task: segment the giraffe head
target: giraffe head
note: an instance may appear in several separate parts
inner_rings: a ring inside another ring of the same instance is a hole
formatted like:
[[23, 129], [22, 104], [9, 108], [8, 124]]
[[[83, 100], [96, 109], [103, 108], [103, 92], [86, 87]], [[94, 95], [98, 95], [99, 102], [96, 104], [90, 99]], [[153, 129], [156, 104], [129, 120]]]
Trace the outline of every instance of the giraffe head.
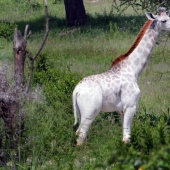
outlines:
[[166, 8], [162, 7], [161, 7], [156, 11], [158, 11], [158, 15], [155, 15], [150, 12], [146, 12], [146, 15], [148, 19], [153, 21], [154, 25], [159, 31], [162, 30], [166, 30], [170, 31], [170, 15], [169, 17], [170, 13], [170, 9], [169, 11], [166, 11]]

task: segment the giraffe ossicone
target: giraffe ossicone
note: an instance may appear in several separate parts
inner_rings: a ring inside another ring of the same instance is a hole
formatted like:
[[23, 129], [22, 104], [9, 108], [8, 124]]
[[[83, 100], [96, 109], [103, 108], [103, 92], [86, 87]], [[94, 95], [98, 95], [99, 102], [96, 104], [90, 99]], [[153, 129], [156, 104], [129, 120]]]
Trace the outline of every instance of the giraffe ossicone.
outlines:
[[[136, 108], [140, 94], [140, 90], [137, 83], [137, 79], [147, 63], [150, 56], [155, 45], [158, 36], [161, 30], [170, 30], [170, 11], [166, 11], [165, 7], [160, 7], [158, 10], [159, 15], [155, 15], [149, 12], [145, 12], [148, 19], [140, 31], [135, 41], [129, 50], [125, 54], [121, 55], [112, 62], [110, 69], [103, 73], [90, 76], [86, 77], [79, 82], [74, 89], [72, 97], [73, 103], [75, 121], [74, 124], [74, 128], [75, 128], [78, 127], [76, 134], [78, 135], [77, 141], [77, 145], [83, 144], [86, 140], [88, 131], [93, 121], [100, 111], [107, 112], [112, 112], [116, 111], [120, 113], [122, 120], [123, 142], [128, 143], [130, 140], [130, 136], [132, 120], [136, 111]], [[80, 122], [79, 128], [78, 125], [78, 118]]]

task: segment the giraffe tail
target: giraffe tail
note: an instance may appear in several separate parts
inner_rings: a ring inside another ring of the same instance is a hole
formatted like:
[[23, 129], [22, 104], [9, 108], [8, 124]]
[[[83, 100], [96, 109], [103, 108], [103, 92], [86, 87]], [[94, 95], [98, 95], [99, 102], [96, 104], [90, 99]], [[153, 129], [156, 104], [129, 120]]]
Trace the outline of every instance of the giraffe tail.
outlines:
[[74, 117], [75, 119], [73, 127], [73, 129], [75, 132], [78, 128], [79, 123], [78, 122], [78, 118], [80, 120], [81, 117], [79, 107], [78, 109], [77, 100], [77, 92], [74, 91], [73, 94], [72, 98], [73, 102]]

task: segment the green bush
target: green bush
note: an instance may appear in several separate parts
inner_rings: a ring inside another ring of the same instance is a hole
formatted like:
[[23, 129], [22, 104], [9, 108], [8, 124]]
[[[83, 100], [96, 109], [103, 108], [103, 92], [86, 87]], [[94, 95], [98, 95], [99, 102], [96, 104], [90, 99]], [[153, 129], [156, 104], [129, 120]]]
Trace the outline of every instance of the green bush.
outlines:
[[0, 22], [0, 37], [6, 38], [9, 39], [7, 38], [12, 38], [12, 37], [14, 33], [14, 31], [17, 26], [15, 23], [10, 23]]
[[71, 73], [68, 67], [67, 70], [61, 70], [57, 68], [54, 68], [53, 64], [52, 63], [48, 63], [49, 60], [47, 59], [46, 55], [41, 55], [37, 61], [35, 68], [34, 78], [34, 82], [42, 85], [43, 89], [45, 94], [46, 100], [49, 104], [55, 107], [61, 106], [66, 106], [67, 110], [67, 112], [70, 112], [70, 106], [72, 109], [71, 99], [72, 93], [75, 86], [78, 82], [80, 80], [80, 76], [79, 75], [75, 73]]
[[154, 115], [156, 114], [150, 113], [139, 113], [140, 116], [136, 116], [133, 121], [131, 141], [131, 143], [126, 145], [119, 141], [117, 142], [112, 150], [113, 150], [112, 155], [108, 162], [110, 166], [111, 165], [114, 165], [115, 169], [122, 169], [135, 170], [133, 169], [139, 170], [141, 167], [141, 170], [149, 169], [150, 170], [154, 169], [153, 170], [157, 169], [164, 170], [168, 169], [169, 166], [170, 168], [170, 154], [169, 156], [170, 147], [169, 143], [170, 139], [169, 130], [169, 126], [168, 124], [170, 116], [166, 114]]

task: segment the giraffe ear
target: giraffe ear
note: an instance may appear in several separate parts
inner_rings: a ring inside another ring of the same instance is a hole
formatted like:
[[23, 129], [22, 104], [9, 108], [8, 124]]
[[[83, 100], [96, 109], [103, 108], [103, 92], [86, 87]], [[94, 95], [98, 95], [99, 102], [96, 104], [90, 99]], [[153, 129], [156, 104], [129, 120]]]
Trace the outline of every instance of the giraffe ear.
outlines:
[[145, 12], [146, 17], [150, 20], [156, 20], [157, 18], [158, 17], [150, 12]]
[[170, 10], [166, 11], [166, 13], [169, 17], [170, 15]]

